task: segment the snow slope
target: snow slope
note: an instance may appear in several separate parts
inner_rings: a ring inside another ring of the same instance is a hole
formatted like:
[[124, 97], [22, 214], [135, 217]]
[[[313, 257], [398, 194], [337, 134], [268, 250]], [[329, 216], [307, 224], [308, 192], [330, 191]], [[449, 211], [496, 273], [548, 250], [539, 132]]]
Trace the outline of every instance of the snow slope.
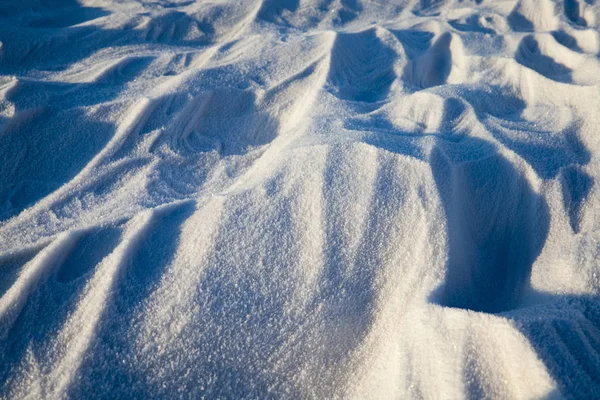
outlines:
[[600, 398], [600, 192], [595, 184], [600, 178], [600, 5], [594, 0], [392, 0], [214, 0], [208, 1], [0, 0], [0, 397], [5, 398], [495, 398]]

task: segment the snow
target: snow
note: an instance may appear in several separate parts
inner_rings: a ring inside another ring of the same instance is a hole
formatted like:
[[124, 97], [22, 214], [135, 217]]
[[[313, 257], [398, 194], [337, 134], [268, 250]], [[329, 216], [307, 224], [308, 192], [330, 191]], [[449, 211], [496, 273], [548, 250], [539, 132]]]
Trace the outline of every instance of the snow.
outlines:
[[0, 398], [598, 398], [600, 394], [600, 196], [595, 182], [600, 178], [600, 7], [595, 0], [420, 0], [217, 0], [209, 1], [24, 0], [0, 2]]

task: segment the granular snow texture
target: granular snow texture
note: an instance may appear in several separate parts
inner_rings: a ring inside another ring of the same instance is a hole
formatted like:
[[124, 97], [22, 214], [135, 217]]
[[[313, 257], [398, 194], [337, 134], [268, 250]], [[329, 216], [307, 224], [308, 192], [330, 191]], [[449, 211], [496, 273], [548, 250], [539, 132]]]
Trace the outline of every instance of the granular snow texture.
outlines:
[[459, 399], [600, 398], [600, 165], [600, 5], [594, 0], [210, 0], [0, 0], [0, 397], [9, 399], [116, 398], [344, 398]]

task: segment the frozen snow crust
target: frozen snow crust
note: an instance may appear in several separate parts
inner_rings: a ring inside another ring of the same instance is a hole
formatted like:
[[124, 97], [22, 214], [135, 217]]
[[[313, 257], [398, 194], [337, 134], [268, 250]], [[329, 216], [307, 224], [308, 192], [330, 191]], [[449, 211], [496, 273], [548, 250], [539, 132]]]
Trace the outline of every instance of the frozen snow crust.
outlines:
[[428, 398], [600, 398], [600, 195], [596, 183], [600, 177], [600, 5], [595, 0], [443, 1], [312, 0], [212, 1], [0, 0], [0, 398]]

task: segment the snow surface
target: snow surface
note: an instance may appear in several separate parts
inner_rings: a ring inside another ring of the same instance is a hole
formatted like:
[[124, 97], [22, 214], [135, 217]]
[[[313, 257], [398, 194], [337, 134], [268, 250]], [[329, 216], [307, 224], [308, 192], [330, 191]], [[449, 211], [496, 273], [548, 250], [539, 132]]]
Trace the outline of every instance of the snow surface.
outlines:
[[0, 398], [441, 398], [600, 398], [600, 192], [595, 184], [600, 177], [600, 5], [594, 0], [392, 0], [214, 0], [210, 1], [0, 0]]

